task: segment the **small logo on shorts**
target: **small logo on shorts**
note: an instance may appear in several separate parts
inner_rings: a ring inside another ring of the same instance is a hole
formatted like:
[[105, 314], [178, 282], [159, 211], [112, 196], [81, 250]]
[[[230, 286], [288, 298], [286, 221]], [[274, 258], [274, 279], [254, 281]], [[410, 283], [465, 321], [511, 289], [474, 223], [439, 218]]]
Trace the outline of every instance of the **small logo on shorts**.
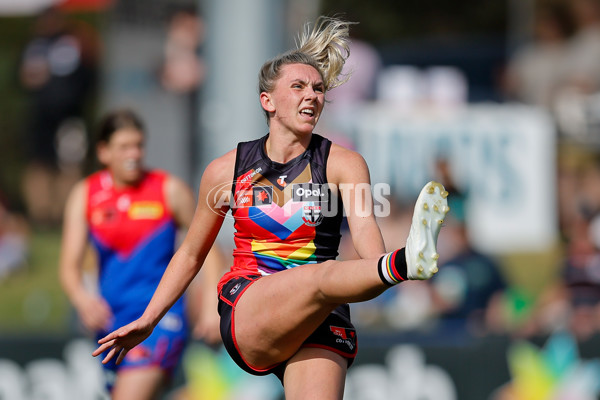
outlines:
[[150, 349], [142, 345], [138, 345], [130, 350], [127, 354], [126, 358], [127, 356], [128, 361], [133, 362], [139, 362], [145, 360], [150, 359], [152, 353]]
[[336, 338], [336, 343], [342, 343], [347, 345], [350, 351], [353, 351], [355, 347], [355, 332], [354, 330], [343, 328], [345, 327], [330, 326], [330, 331], [339, 338]]
[[230, 295], [234, 295], [240, 288], [241, 287], [241, 283], [237, 283], [230, 291], [229, 293]]

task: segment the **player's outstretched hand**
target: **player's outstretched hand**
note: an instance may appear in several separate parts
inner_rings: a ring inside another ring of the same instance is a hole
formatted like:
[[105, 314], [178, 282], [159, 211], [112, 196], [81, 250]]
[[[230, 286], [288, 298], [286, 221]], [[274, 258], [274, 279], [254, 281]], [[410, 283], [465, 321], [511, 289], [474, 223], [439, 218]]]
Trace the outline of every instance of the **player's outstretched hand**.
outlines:
[[153, 332], [153, 325], [144, 323], [138, 319], [110, 333], [98, 341], [99, 347], [91, 354], [95, 357], [103, 353], [108, 350], [110, 350], [102, 361], [103, 365], [107, 363], [117, 355], [116, 363], [119, 365], [126, 355], [128, 351], [143, 341]]

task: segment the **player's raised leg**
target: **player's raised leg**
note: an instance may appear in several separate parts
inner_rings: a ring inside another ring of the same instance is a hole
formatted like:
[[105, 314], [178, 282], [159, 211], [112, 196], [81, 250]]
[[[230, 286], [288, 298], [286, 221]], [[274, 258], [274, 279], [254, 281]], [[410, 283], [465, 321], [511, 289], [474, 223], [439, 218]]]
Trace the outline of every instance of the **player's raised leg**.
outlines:
[[449, 210], [446, 199], [447, 193], [441, 184], [431, 181], [423, 189], [416, 203], [413, 220], [406, 248], [384, 255], [379, 259], [366, 259], [343, 261], [329, 261], [319, 264], [308, 264], [258, 279], [240, 297], [234, 309], [235, 334], [238, 347], [245, 361], [253, 367], [267, 368], [294, 355], [308, 336], [321, 324], [331, 311], [341, 304], [366, 301], [376, 297], [391, 286], [408, 279], [429, 279], [437, 270], [437, 256], [436, 246], [438, 235], [445, 215]]

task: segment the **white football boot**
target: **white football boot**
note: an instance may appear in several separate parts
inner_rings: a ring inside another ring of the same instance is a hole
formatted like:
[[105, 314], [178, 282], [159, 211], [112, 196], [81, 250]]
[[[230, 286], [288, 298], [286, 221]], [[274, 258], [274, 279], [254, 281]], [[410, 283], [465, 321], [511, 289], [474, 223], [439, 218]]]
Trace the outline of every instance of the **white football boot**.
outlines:
[[447, 198], [448, 194], [443, 185], [435, 181], [431, 181], [424, 186], [419, 195], [416, 202], [410, 231], [405, 248], [405, 254], [407, 265], [407, 278], [413, 280], [425, 280], [431, 278], [438, 270], [437, 261], [439, 257], [436, 248], [438, 236], [446, 215], [450, 210], [447, 204]]

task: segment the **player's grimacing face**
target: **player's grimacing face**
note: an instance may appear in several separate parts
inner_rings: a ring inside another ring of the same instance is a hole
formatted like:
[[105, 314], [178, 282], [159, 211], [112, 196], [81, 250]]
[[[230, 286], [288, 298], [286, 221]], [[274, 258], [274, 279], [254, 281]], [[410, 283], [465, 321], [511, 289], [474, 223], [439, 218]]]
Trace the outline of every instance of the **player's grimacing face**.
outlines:
[[115, 181], [125, 184], [135, 183], [141, 177], [143, 170], [144, 146], [144, 134], [138, 130], [133, 128], [125, 128], [114, 132], [108, 142], [100, 146], [99, 151], [99, 156], [100, 160], [112, 173]]
[[321, 75], [314, 67], [303, 64], [290, 64], [282, 67], [282, 72], [276, 83], [275, 88], [271, 94], [272, 102], [275, 108], [275, 115], [273, 118], [278, 119], [282, 124], [295, 131], [301, 132], [305, 131], [311, 133], [317, 123], [324, 104], [325, 88]]

